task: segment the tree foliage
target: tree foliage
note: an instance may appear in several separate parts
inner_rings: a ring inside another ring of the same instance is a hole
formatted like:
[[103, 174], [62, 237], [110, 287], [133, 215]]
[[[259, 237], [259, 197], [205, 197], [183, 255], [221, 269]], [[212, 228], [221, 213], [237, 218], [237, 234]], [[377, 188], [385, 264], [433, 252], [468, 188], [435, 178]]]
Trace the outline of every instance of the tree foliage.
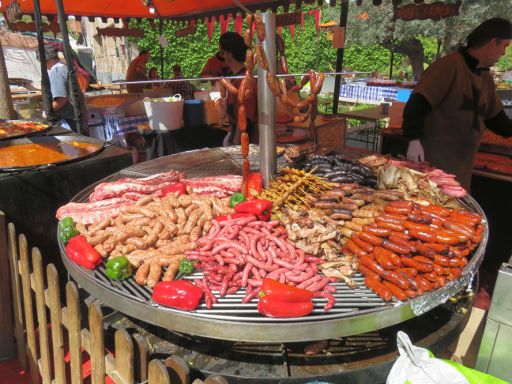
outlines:
[[[360, 71], [378, 71], [386, 75], [389, 71], [390, 53], [390, 42], [395, 45], [414, 39], [419, 41], [423, 49], [425, 66], [435, 60], [439, 41], [441, 54], [464, 42], [466, 36], [476, 26], [487, 18], [498, 16], [512, 19], [512, 8], [509, 1], [487, 0], [463, 0], [459, 16], [437, 21], [430, 20], [406, 22], [399, 20], [393, 23], [391, 0], [385, 0], [381, 6], [374, 6], [367, 0], [360, 6], [356, 6], [354, 1], [350, 1], [344, 62], [344, 68]], [[295, 37], [292, 36], [288, 27], [283, 28], [282, 33], [286, 46], [286, 51], [290, 72], [299, 73], [311, 69], [323, 71], [334, 71], [337, 50], [333, 48], [324, 31], [317, 32], [313, 15], [306, 14], [304, 18], [304, 26], [295, 26]], [[181, 38], [175, 38], [175, 31], [185, 26], [164, 21], [163, 32], [169, 44], [163, 51], [164, 73], [161, 77], [170, 77], [172, 64], [181, 64], [185, 77], [197, 77], [207, 59], [217, 51], [220, 32], [216, 23], [211, 42], [207, 38], [206, 24], [198, 22], [196, 34]], [[140, 49], [149, 49], [152, 55], [148, 66], [154, 66], [160, 69], [160, 53], [158, 23], [154, 30], [148, 21], [142, 21], [138, 26], [145, 30], [145, 36], [137, 41]], [[406, 69], [410, 73], [410, 58], [402, 54], [395, 54], [393, 73]], [[322, 21], [339, 20], [340, 4], [333, 8], [326, 7], [322, 9]], [[502, 58], [496, 66], [504, 68], [512, 68], [512, 49], [509, 49], [506, 57]], [[306, 12], [313, 7], [306, 5], [302, 10]], [[232, 20], [228, 30], [234, 30]]]

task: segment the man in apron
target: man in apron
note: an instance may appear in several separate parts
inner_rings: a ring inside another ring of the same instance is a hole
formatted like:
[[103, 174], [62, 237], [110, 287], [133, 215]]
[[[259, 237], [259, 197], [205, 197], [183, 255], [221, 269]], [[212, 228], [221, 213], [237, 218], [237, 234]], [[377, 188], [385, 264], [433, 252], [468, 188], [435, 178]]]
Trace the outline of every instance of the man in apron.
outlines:
[[496, 94], [494, 82], [489, 70], [505, 52], [512, 37], [512, 26], [509, 20], [494, 17], [482, 23], [468, 35], [467, 46], [434, 62], [422, 76], [404, 110], [403, 119], [403, 126], [404, 137], [410, 140], [407, 155], [408, 159], [414, 161], [428, 161], [431, 165], [456, 176], [457, 181], [469, 191], [475, 154], [478, 149], [483, 131], [487, 128], [504, 137], [512, 136], [512, 121], [507, 117], [500, 99]]

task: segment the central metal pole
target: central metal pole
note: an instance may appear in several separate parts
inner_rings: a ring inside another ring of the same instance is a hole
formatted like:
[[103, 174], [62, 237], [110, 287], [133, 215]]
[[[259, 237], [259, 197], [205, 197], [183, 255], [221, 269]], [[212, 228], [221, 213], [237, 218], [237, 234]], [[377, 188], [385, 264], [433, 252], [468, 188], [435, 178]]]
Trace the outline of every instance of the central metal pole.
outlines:
[[[341, 76], [336, 74], [335, 80], [333, 102], [333, 114], [338, 114], [339, 97], [341, 84]], [[340, 19], [339, 26], [346, 29], [348, 15], [349, 1], [347, 0], [342, 0], [341, 5]], [[336, 71], [340, 73], [343, 65], [344, 53], [344, 47], [337, 50]]]
[[[266, 71], [258, 65], [257, 75], [258, 73], [258, 112], [260, 168], [261, 173], [263, 177], [264, 186], [268, 187], [271, 179], [277, 174], [276, 134], [275, 129], [276, 101], [275, 96], [267, 85], [266, 78]], [[262, 14], [263, 21], [265, 25], [266, 37], [262, 44], [268, 61], [270, 72], [276, 75], [276, 60], [275, 15], [271, 12], [267, 12]]]

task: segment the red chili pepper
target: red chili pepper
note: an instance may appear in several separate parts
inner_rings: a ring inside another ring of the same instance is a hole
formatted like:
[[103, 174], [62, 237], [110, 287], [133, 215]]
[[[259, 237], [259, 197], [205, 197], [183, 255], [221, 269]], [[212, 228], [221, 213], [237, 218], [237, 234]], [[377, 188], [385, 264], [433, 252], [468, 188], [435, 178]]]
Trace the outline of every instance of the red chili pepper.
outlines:
[[257, 215], [250, 213], [236, 213], [232, 214], [220, 216], [215, 217], [214, 220], [219, 222], [229, 220], [241, 218], [251, 217], [255, 217]]
[[72, 261], [81, 266], [88, 269], [94, 269], [100, 264], [102, 259], [101, 256], [92, 245], [87, 242], [86, 237], [82, 235], [78, 235], [71, 238], [66, 246], [66, 254]]
[[246, 181], [244, 183], [242, 188], [242, 192], [249, 198], [253, 198], [259, 196], [261, 193], [263, 188], [262, 181], [262, 176], [260, 172], [251, 172], [248, 176]]
[[234, 209], [238, 213], [251, 213], [257, 216], [258, 220], [266, 221], [270, 219], [272, 212], [272, 202], [268, 200], [258, 199], [255, 199], [243, 202], [236, 205]]
[[274, 317], [300, 317], [305, 316], [312, 312], [313, 308], [312, 298], [314, 296], [312, 292], [304, 289], [300, 289], [290, 285], [280, 283], [272, 279], [265, 278], [262, 285], [259, 293], [260, 299], [257, 306], [259, 312], [265, 316]]
[[191, 282], [186, 280], [176, 280], [174, 281], [162, 281], [156, 284], [153, 289], [152, 299], [157, 303], [166, 306], [178, 309], [189, 311], [196, 309], [204, 293], [203, 289], [202, 289]]
[[298, 302], [311, 301], [314, 295], [311, 291], [305, 289], [301, 289], [290, 285], [281, 283], [275, 280], [269, 278], [265, 278], [260, 289], [260, 294], [263, 293], [265, 297], [269, 297], [274, 300], [282, 301], [287, 302]]
[[183, 195], [187, 193], [186, 187], [187, 187], [185, 183], [183, 182], [176, 182], [162, 188], [163, 196], [165, 196], [170, 193], [175, 193], [177, 192], [179, 196]]

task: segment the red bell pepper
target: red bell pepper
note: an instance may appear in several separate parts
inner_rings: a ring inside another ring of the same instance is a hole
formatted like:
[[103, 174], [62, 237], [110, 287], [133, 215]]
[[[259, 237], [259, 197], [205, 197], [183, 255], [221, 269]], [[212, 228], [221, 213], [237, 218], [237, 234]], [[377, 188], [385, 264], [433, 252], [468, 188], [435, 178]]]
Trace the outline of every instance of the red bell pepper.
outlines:
[[154, 286], [152, 297], [153, 301], [159, 304], [177, 309], [189, 311], [196, 309], [204, 293], [203, 289], [199, 287], [187, 280], [175, 280], [173, 281], [161, 281]]
[[81, 266], [88, 269], [94, 269], [100, 264], [102, 259], [101, 256], [92, 245], [87, 242], [86, 237], [82, 235], [78, 235], [71, 238], [66, 246], [66, 254], [72, 261]]
[[271, 217], [272, 211], [272, 202], [268, 200], [258, 199], [255, 199], [243, 202], [236, 205], [234, 209], [238, 213], [249, 213], [253, 214], [257, 216], [258, 220], [264, 221], [268, 221]]
[[265, 278], [261, 286], [260, 291], [260, 295], [267, 297], [270, 297], [274, 300], [289, 302], [298, 302], [311, 301], [313, 298], [313, 293], [310, 291], [305, 289], [301, 289], [290, 285], [281, 283], [273, 279]]
[[262, 191], [263, 185], [262, 180], [262, 176], [260, 172], [251, 172], [243, 183], [242, 190], [243, 194], [249, 198], [254, 198], [260, 195]]
[[177, 193], [179, 197], [180, 196], [183, 195], [187, 193], [186, 184], [183, 182], [176, 182], [166, 186], [162, 189], [163, 195], [164, 196], [165, 196], [170, 193]]
[[269, 298], [264, 297], [259, 300], [257, 307], [258, 311], [263, 315], [269, 317], [287, 318], [296, 317], [301, 317], [306, 316], [311, 313], [313, 309], [313, 305], [312, 301], [298, 302], [292, 303], [273, 300]]
[[285, 318], [306, 316], [313, 311], [313, 304], [312, 300], [313, 296], [312, 292], [304, 289], [300, 289], [290, 285], [280, 283], [272, 279], [264, 278], [259, 295], [260, 299], [257, 306], [259, 312], [264, 315], [270, 317], [283, 317]]
[[232, 214], [220, 216], [215, 217], [214, 220], [220, 222], [228, 220], [236, 219], [241, 218], [251, 217], [255, 217], [257, 215], [250, 213], [235, 213], [233, 214]]

